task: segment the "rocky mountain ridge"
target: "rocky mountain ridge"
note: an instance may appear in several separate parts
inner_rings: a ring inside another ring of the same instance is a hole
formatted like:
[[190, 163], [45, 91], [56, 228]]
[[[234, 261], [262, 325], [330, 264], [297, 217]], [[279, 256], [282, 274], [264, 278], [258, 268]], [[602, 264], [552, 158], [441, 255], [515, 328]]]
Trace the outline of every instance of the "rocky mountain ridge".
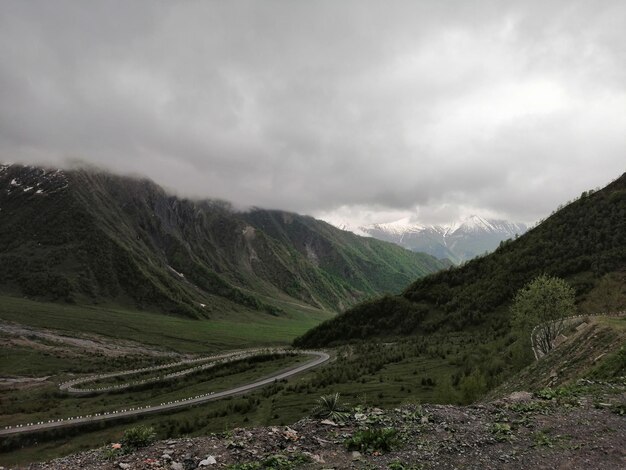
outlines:
[[313, 218], [285, 212], [254, 209], [247, 212], [236, 211], [226, 202], [213, 200], [193, 201], [171, 195], [149, 180], [117, 176], [99, 170], [83, 169], [68, 171], [16, 165], [1, 165], [0, 174], [0, 293], [81, 303], [114, 302], [190, 316], [210, 316], [212, 312], [242, 309], [277, 314], [280, 309], [271, 305], [271, 299], [278, 298], [325, 310], [339, 311], [365, 298], [384, 292], [400, 290], [414, 278], [446, 267], [445, 263], [427, 255], [414, 253], [391, 244], [346, 233]]

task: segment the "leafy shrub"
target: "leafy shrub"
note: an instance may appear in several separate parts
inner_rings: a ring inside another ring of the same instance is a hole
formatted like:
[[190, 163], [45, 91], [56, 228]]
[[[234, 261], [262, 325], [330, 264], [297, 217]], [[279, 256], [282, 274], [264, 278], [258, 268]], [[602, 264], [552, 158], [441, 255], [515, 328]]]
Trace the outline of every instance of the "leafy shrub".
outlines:
[[140, 425], [133, 427], [126, 430], [121, 440], [122, 448], [126, 453], [142, 447], [145, 447], [153, 443], [156, 439], [156, 434], [153, 428], [143, 425]]
[[356, 450], [364, 452], [387, 452], [393, 449], [397, 443], [397, 431], [391, 428], [375, 428], [358, 431], [351, 437], [345, 440], [344, 443], [345, 447], [349, 450]]
[[312, 416], [319, 418], [331, 419], [337, 421], [345, 421], [348, 415], [348, 409], [345, 404], [341, 402], [339, 393], [327, 395], [322, 396], [317, 400], [315, 405], [312, 410]]
[[554, 439], [545, 431], [538, 431], [532, 435], [534, 446], [542, 446], [552, 448], [554, 445]]
[[105, 447], [107, 448], [102, 449], [101, 454], [102, 458], [106, 460], [112, 460], [118, 457], [119, 457], [119, 455], [123, 453], [120, 447], [115, 446], [120, 444], [114, 444], [110, 447]]
[[537, 397], [546, 400], [561, 406], [572, 407], [577, 407], [581, 405], [580, 401], [577, 397], [584, 391], [583, 387], [578, 385], [568, 385], [556, 388], [550, 388], [550, 387], [542, 389], [533, 394]]
[[581, 393], [582, 387], [574, 385], [568, 385], [556, 388], [552, 388], [548, 387], [540, 390], [533, 394], [537, 397], [545, 400], [564, 399], [571, 398], [575, 397]]
[[551, 405], [543, 402], [531, 401], [533, 402], [529, 402], [513, 403], [507, 406], [512, 411], [519, 413], [530, 413], [538, 411], [541, 412], [545, 412], [546, 408]]
[[506, 423], [494, 423], [491, 428], [491, 431], [497, 441], [503, 442], [504, 441], [510, 441], [512, 437], [512, 429], [510, 425]]

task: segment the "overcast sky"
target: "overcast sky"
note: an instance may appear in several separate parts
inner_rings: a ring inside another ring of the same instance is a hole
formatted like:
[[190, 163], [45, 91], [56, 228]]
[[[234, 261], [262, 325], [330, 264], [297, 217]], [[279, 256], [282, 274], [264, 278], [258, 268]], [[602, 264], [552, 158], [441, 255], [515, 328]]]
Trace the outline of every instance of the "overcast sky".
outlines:
[[238, 205], [285, 209], [351, 223], [386, 222], [408, 216], [426, 223], [444, 222], [472, 213], [531, 223], [587, 189], [606, 184], [626, 170], [626, 1], [366, 1], [270, 1], [51, 1], [3, 0], [0, 4], [0, 160], [64, 166], [77, 159], [121, 172], [145, 175], [181, 195], [227, 199]]

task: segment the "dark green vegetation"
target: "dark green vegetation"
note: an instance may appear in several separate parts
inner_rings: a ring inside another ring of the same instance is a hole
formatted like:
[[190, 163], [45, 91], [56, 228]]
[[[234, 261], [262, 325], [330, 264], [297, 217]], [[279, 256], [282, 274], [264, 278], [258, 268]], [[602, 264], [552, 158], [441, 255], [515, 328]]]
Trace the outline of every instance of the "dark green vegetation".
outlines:
[[582, 194], [579, 199], [558, 211], [545, 221], [516, 240], [505, 242], [491, 255], [475, 259], [460, 267], [446, 270], [420, 279], [407, 288], [402, 295], [386, 297], [361, 304], [309, 331], [293, 343], [300, 346], [320, 346], [368, 338], [381, 338], [418, 333], [469, 330], [474, 328], [506, 334], [511, 331], [509, 306], [516, 292], [530, 280], [544, 273], [566, 279], [576, 292], [577, 307], [581, 313], [616, 310], [626, 307], [626, 174], [622, 176], [601, 190]]
[[124, 433], [120, 441], [123, 451], [132, 451], [149, 445], [156, 440], [156, 434], [153, 428], [140, 425], [127, 429]]
[[528, 335], [533, 334], [534, 346], [544, 354], [554, 348], [555, 342], [565, 327], [566, 318], [576, 311], [575, 306], [575, 293], [569, 284], [560, 278], [541, 275], [529, 282], [516, 294], [511, 307], [512, 316], [518, 330]]
[[349, 450], [353, 450], [370, 453], [375, 452], [387, 452], [392, 450], [397, 444], [397, 431], [391, 428], [372, 428], [357, 431], [354, 435], [346, 439], [344, 443], [345, 447]]
[[192, 201], [171, 196], [151, 181], [117, 176], [94, 170], [58, 171], [12, 165], [0, 167], [0, 207], [3, 213], [0, 228], [0, 292], [38, 299], [58, 300], [82, 304], [105, 303], [174, 313], [194, 318], [211, 317], [221, 311], [256, 311], [279, 316], [284, 310], [280, 300], [335, 312], [381, 292], [397, 292], [413, 279], [445, 267], [445, 263], [427, 255], [413, 253], [392, 244], [354, 235], [312, 218], [284, 212], [257, 209], [238, 213], [226, 203], [217, 201]]
[[339, 393], [321, 396], [317, 401], [311, 412], [312, 416], [318, 418], [329, 419], [338, 422], [344, 421], [347, 416], [348, 409], [341, 401]]

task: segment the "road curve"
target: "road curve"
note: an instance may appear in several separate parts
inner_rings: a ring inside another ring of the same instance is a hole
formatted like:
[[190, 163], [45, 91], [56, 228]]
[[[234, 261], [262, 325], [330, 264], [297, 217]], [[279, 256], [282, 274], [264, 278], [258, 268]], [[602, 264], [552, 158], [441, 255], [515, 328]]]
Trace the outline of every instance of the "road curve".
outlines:
[[138, 407], [131, 409], [100, 413], [83, 417], [73, 418], [48, 422], [42, 422], [24, 425], [7, 426], [0, 430], [0, 436], [41, 431], [103, 421], [107, 421], [136, 416], [144, 415], [185, 408], [232, 396], [240, 395], [280, 380], [288, 378], [320, 365], [329, 360], [330, 356], [326, 352], [316, 351], [298, 351], [299, 353], [314, 356], [313, 359], [301, 365], [280, 371], [272, 375], [254, 382], [223, 391], [206, 394], [157, 405]]
[[[214, 367], [219, 363], [224, 363], [247, 358], [260, 354], [288, 354], [295, 351], [282, 348], [258, 348], [215, 355], [181, 360], [181, 361], [138, 369], [134, 369], [95, 375], [71, 380], [60, 384], [59, 389], [64, 392], [71, 394], [93, 395], [95, 393], [101, 393], [122, 390], [136, 386], [159, 382], [189, 374], [201, 370], [205, 370]], [[103, 379], [133, 375], [140, 373], [171, 369], [182, 365], [188, 365], [189, 368], [166, 374], [137, 381], [120, 384], [88, 389], [76, 388], [77, 385], [81, 385]]]

